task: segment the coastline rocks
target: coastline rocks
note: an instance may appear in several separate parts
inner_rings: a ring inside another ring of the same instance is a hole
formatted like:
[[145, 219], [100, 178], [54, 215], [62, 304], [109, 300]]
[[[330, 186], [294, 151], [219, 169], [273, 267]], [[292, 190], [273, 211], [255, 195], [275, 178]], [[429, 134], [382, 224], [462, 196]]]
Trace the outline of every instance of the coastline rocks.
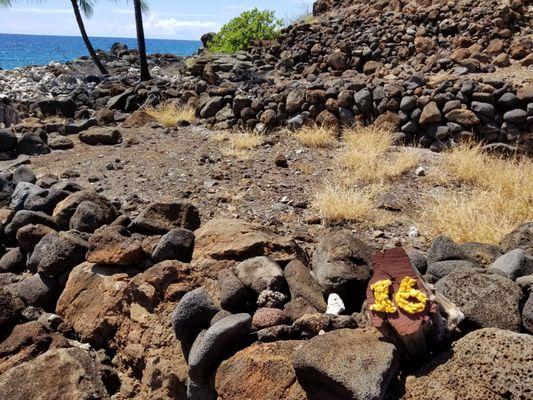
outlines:
[[319, 335], [304, 343], [295, 352], [293, 358], [293, 365], [299, 382], [311, 398], [341, 399], [383, 399], [389, 385], [396, 375], [399, 367], [398, 353], [394, 345], [380, 340], [380, 336], [375, 329], [340, 329], [335, 331]]
[[470, 333], [453, 344], [453, 349], [448, 360], [426, 374], [417, 377], [411, 376], [406, 379], [404, 400], [435, 399], [442, 398], [443, 393], [452, 398], [462, 398], [503, 400], [509, 398], [530, 397], [532, 379], [529, 373], [533, 356], [533, 336], [492, 328], [487, 328]]

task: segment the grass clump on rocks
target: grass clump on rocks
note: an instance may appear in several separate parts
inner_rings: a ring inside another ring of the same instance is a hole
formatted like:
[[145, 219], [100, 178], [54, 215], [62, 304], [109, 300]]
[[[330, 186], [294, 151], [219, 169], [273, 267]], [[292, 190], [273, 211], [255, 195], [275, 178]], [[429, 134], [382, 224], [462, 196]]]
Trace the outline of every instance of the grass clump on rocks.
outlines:
[[180, 122], [186, 122], [193, 123], [196, 119], [196, 113], [194, 108], [187, 105], [181, 105], [174, 103], [165, 103], [157, 107], [150, 107], [146, 109], [147, 114], [154, 118], [157, 122], [166, 127], [176, 126]]

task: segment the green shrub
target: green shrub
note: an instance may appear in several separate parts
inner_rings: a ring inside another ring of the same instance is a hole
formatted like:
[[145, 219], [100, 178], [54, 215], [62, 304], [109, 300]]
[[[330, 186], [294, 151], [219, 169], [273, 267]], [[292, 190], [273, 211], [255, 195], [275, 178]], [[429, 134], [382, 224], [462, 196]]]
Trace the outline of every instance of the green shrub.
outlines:
[[264, 40], [275, 39], [279, 34], [279, 30], [283, 24], [283, 20], [275, 18], [274, 11], [260, 11], [255, 8], [244, 12], [224, 25], [218, 33], [214, 37], [209, 46], [209, 50], [213, 52], [226, 53], [231, 53], [243, 50], [247, 50], [253, 40]]

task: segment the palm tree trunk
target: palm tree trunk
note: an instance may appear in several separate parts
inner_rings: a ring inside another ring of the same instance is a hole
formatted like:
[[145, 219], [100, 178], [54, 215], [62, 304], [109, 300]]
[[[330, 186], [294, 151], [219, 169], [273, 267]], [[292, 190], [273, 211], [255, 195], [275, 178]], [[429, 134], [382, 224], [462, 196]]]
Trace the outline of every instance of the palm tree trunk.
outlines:
[[80, 11], [77, 0], [71, 0], [72, 5], [76, 19], [78, 25], [81, 33], [82, 38], [92, 59], [97, 67], [101, 74], [107, 75], [108, 71], [102, 63], [95, 51], [92, 45], [86, 32], [83, 20]]
[[146, 81], [151, 79], [150, 72], [149, 72], [147, 59], [145, 41], [143, 24], [142, 13], [142, 8], [140, 0], [134, 0], [134, 5], [136, 26], [138, 46], [140, 66], [140, 81]]

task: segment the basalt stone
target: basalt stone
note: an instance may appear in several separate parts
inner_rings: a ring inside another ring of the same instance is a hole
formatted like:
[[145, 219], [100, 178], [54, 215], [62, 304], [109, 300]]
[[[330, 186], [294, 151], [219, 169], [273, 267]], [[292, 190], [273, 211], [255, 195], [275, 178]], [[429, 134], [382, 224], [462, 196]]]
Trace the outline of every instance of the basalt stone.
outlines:
[[30, 224], [23, 227], [19, 229], [16, 235], [17, 241], [20, 247], [26, 251], [33, 251], [34, 247], [40, 242], [43, 237], [50, 233], [55, 232], [54, 229], [47, 226], [38, 224], [34, 225]]
[[288, 324], [289, 320], [282, 310], [277, 308], [270, 308], [264, 307], [258, 309], [254, 314], [252, 320], [252, 327], [254, 330], [258, 330], [274, 326]]
[[299, 260], [293, 260], [284, 268], [284, 275], [288, 285], [292, 301], [298, 298], [300, 298], [319, 312], [325, 312], [326, 308], [326, 302], [325, 302], [321, 287], [311, 274], [309, 269]]
[[354, 94], [354, 102], [356, 106], [360, 113], [365, 114], [369, 114], [372, 110], [372, 95], [368, 89], [362, 89]]
[[10, 250], [1, 257], [0, 258], [0, 272], [16, 272], [20, 271], [24, 269], [26, 265], [26, 256], [24, 255], [19, 247], [17, 247]]
[[464, 259], [466, 258], [465, 254], [459, 245], [458, 245], [449, 238], [445, 236], [438, 236], [432, 243], [428, 252], [427, 259], [428, 263], [431, 263], [439, 261]]
[[353, 306], [360, 306], [365, 296], [366, 285], [371, 276], [372, 270], [370, 263], [371, 256], [373, 252], [371, 248], [366, 244], [359, 240], [349, 231], [334, 231], [326, 235], [318, 245], [313, 255], [312, 266], [313, 275], [326, 294], [333, 293], [339, 294], [344, 300], [349, 299], [354, 302]]
[[30, 105], [30, 111], [34, 112], [36, 111], [40, 112], [44, 116], [54, 116], [58, 115], [67, 118], [73, 118], [75, 113], [77, 109], [76, 103], [71, 99], [43, 99], [35, 102]]
[[4, 329], [6, 332], [20, 321], [22, 312], [24, 305], [21, 300], [13, 296], [10, 291], [0, 288], [0, 327], [2, 327], [2, 337], [3, 339]]
[[471, 104], [471, 107], [474, 112], [480, 116], [482, 116], [491, 119], [494, 117], [495, 113], [495, 109], [493, 105], [492, 104], [473, 101]]
[[[69, 229], [71, 219], [80, 204], [86, 201], [92, 202], [100, 207], [102, 213], [99, 218], [103, 217], [104, 223], [110, 223], [117, 217], [117, 213], [109, 200], [93, 191], [85, 190], [76, 191], [57, 204], [52, 215], [54, 220], [59, 227], [63, 229]], [[67, 187], [54, 185], [54, 188], [69, 191]], [[74, 190], [76, 187], [72, 187]]]
[[507, 253], [501, 256], [490, 265], [489, 270], [513, 280], [523, 276], [533, 274], [533, 257], [528, 255], [525, 250], [518, 248]]
[[24, 202], [24, 209], [28, 210], [37, 211], [41, 211], [51, 215], [53, 211], [57, 204], [69, 196], [69, 192], [56, 189], [47, 189], [42, 191], [36, 191], [29, 193], [27, 197]]
[[85, 257], [89, 244], [84, 240], [74, 233], [64, 232], [59, 233], [51, 232], [44, 236], [34, 249], [29, 260], [28, 265], [49, 276], [58, 276], [62, 273], [71, 269], [85, 261]]
[[249, 314], [242, 313], [229, 316], [224, 318], [213, 325], [202, 335], [198, 336], [191, 349], [188, 360], [189, 368], [189, 376], [193, 381], [202, 382], [207, 382], [210, 376], [216, 369], [221, 361], [236, 350], [244, 346], [246, 338], [250, 330], [252, 319]]
[[295, 352], [293, 356], [293, 366], [299, 382], [311, 398], [336, 400], [347, 399], [383, 399], [387, 391], [388, 387], [396, 375], [399, 367], [399, 354], [394, 345], [382, 340], [377, 330], [349, 329], [341, 329], [318, 336], [304, 343]]
[[508, 234], [503, 237], [500, 243], [500, 247], [503, 252], [508, 252], [518, 247], [526, 249], [533, 249], [533, 222], [526, 222], [518, 227]]
[[211, 296], [201, 287], [185, 294], [176, 306], [172, 314], [171, 320], [173, 329], [177, 338], [191, 343], [201, 330], [209, 327], [210, 322], [213, 317], [219, 310], [213, 303]]
[[523, 294], [519, 286], [508, 278], [495, 274], [490, 274], [468, 270], [459, 269], [439, 280], [435, 285], [436, 292], [443, 294], [451, 301], [460, 308], [465, 315], [465, 320], [462, 324], [468, 329], [475, 329], [491, 327], [516, 331], [520, 330], [521, 322], [520, 305]]
[[28, 182], [33, 184], [35, 183], [37, 179], [35, 174], [29, 167], [25, 165], [20, 165], [22, 166], [17, 167], [15, 171], [13, 173], [13, 177], [12, 179], [15, 184], [17, 184], [21, 182]]
[[526, 301], [522, 310], [522, 319], [524, 328], [528, 331], [528, 332], [533, 334], [533, 292], [530, 292], [527, 301]]
[[15, 189], [16, 185], [10, 180], [8, 180], [0, 176], [0, 207], [6, 206], [9, 205], [11, 201], [11, 197]]
[[194, 233], [186, 229], [176, 228], [171, 230], [161, 237], [152, 254], [152, 259], [156, 262], [167, 260], [176, 260], [184, 262], [191, 262], [194, 246], [194, 239], [195, 241]]
[[410, 111], [414, 110], [417, 106], [417, 102], [415, 97], [413, 96], [407, 96], [402, 98], [400, 105], [400, 109], [403, 111]]
[[503, 120], [506, 122], [514, 124], [520, 124], [525, 122], [527, 118], [527, 112], [523, 110], [519, 109], [515, 109], [507, 112], [503, 115]]
[[15, 147], [17, 143], [17, 139], [16, 135], [12, 132], [11, 131], [3, 130], [0, 129], [0, 153], [5, 152], [11, 150]]
[[248, 304], [248, 294], [245, 286], [230, 269], [224, 269], [219, 272], [218, 277], [218, 284], [220, 295], [220, 302], [223, 309], [231, 311], [237, 311], [245, 309]]
[[146, 258], [146, 254], [143, 250], [142, 245], [142, 240], [140, 237], [132, 236], [128, 229], [119, 225], [114, 226], [105, 226], [96, 230], [94, 234], [90, 237], [89, 244], [89, 249], [86, 256], [88, 262], [97, 264], [126, 266], [138, 264]]
[[12, 194], [11, 198], [10, 207], [16, 211], [24, 209], [24, 204], [26, 200], [30, 195], [41, 194], [45, 193], [45, 190], [37, 186], [32, 183], [26, 182], [21, 182], [16, 185], [15, 189]]
[[19, 298], [24, 302], [26, 306], [31, 306], [40, 307], [47, 310], [52, 308], [60, 293], [58, 281], [54, 278], [49, 277], [42, 273], [37, 273], [21, 281], [6, 287], [13, 295]]
[[189, 203], [183, 202], [175, 203], [153, 203], [147, 206], [132, 222], [128, 228], [134, 231], [151, 234], [164, 234], [175, 228], [182, 228], [194, 231], [200, 227], [200, 218], [199, 213], [196, 207]]
[[12, 220], [5, 228], [5, 234], [9, 236], [15, 237], [18, 230], [22, 227], [29, 224], [40, 224], [45, 225], [51, 227], [55, 229], [56, 225], [50, 216], [42, 212], [34, 211], [21, 210], [16, 213]]
[[79, 231], [91, 233], [100, 227], [109, 222], [109, 218], [107, 214], [100, 205], [90, 201], [82, 201], [76, 209], [69, 222], [70, 229], [80, 230]]
[[505, 108], [510, 109], [515, 108], [520, 105], [518, 104], [520, 103], [517, 97], [513, 94], [514, 93], [506, 92], [498, 99], [498, 104]]
[[122, 135], [118, 129], [112, 128], [92, 128], [79, 134], [80, 141], [86, 144], [94, 146], [97, 145], [113, 145], [117, 144], [122, 141]]
[[32, 155], [42, 155], [50, 153], [50, 149], [40, 136], [33, 133], [27, 132], [22, 135], [17, 144], [16, 149], [17, 153], [21, 154]]
[[240, 262], [235, 268], [236, 274], [243, 284], [258, 294], [265, 290], [269, 289], [274, 291], [282, 288], [284, 282], [283, 271], [277, 263], [265, 256], [259, 256]]
[[427, 272], [432, 278], [431, 280], [437, 281], [438, 280], [457, 270], [464, 269], [468, 269], [470, 270], [476, 268], [476, 264], [472, 263], [471, 261], [465, 260], [445, 260], [429, 263], [427, 268]]
[[430, 102], [424, 107], [420, 116], [419, 123], [421, 125], [427, 125], [439, 122], [443, 119], [442, 118], [439, 108], [435, 102]]

